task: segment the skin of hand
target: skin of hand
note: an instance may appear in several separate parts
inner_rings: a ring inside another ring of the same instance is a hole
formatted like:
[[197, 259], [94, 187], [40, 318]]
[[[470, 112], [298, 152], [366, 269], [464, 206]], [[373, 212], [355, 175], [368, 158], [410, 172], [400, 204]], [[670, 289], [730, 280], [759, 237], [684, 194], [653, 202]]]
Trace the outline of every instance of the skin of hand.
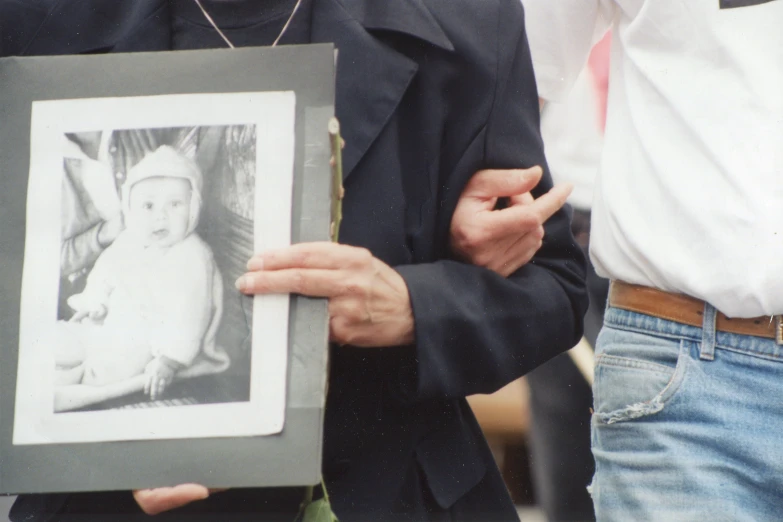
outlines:
[[[475, 174], [463, 191], [452, 218], [450, 230], [450, 241], [452, 252], [460, 258], [475, 265], [485, 267], [506, 277], [530, 261], [542, 245], [544, 236], [543, 224], [564, 205], [573, 188], [570, 184], [558, 185], [535, 200], [530, 192], [538, 185], [543, 174], [542, 168], [537, 166], [526, 170], [483, 170]], [[502, 198], [508, 198], [508, 206], [498, 209], [498, 201]]]
[[69, 322], [81, 323], [87, 320], [91, 321], [97, 324], [101, 323], [106, 316], [108, 312], [106, 307], [101, 300], [94, 295], [88, 292], [72, 295], [67, 300], [69, 307], [74, 310], [74, 314], [69, 320]]
[[137, 503], [144, 512], [149, 515], [156, 515], [166, 511], [178, 508], [195, 501], [207, 499], [213, 493], [224, 491], [224, 489], [209, 489], [203, 486], [196, 484], [185, 484], [172, 487], [138, 490], [132, 493]]
[[414, 340], [414, 322], [407, 285], [399, 274], [386, 264], [376, 258], [367, 249], [325, 242], [304, 243], [254, 256], [248, 263], [248, 272], [237, 280], [237, 289], [246, 294], [294, 294], [329, 298], [330, 338], [333, 342], [361, 347], [386, 347], [412, 344]]
[[98, 231], [98, 243], [105, 248], [112, 244], [123, 230], [124, 228], [124, 223], [123, 214], [120, 212], [102, 223]]
[[107, 310], [105, 306], [101, 304], [92, 309], [85, 309], [77, 310], [75, 314], [69, 319], [69, 322], [75, 322], [79, 323], [87, 319], [97, 324], [101, 322], [107, 315]]
[[145, 369], [145, 382], [144, 393], [149, 395], [151, 400], [155, 400], [161, 396], [167, 387], [172, 381], [177, 372], [180, 368], [180, 364], [164, 356], [158, 356], [148, 363]]
[[[320, 243], [304, 243], [254, 256], [248, 263], [248, 272], [237, 280], [237, 288], [246, 294], [284, 294], [289, 293], [329, 298], [330, 336], [334, 342], [362, 347], [378, 347], [412, 344], [414, 337], [414, 322], [407, 287], [401, 276], [389, 266], [372, 256], [366, 249], [324, 242]], [[214, 491], [193, 483], [172, 487], [134, 491], [134, 498], [145, 513], [156, 514], [183, 506], [191, 502], [207, 498]]]

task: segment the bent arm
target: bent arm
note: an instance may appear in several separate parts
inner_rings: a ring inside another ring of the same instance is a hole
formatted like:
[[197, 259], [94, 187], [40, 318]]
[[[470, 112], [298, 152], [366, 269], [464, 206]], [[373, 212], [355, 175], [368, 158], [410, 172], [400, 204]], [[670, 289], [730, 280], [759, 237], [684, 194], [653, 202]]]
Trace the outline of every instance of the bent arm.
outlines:
[[566, 211], [561, 211], [546, 224], [547, 238], [544, 245], [531, 262], [506, 279], [489, 270], [452, 261], [397, 267], [408, 287], [415, 321], [415, 344], [416, 398], [460, 397], [478, 393], [490, 393], [574, 346], [581, 337], [587, 302], [584, 284], [584, 259], [571, 237]]
[[104, 249], [99, 240], [99, 235], [103, 222], [94, 225], [85, 231], [63, 240], [61, 247], [61, 266], [62, 274], [69, 275], [74, 273], [93, 264]]
[[[414, 385], [407, 388], [416, 398], [461, 397], [472, 394], [492, 392], [575, 345], [581, 337], [587, 302], [585, 286], [585, 258], [570, 232], [570, 209], [562, 208], [546, 222], [544, 244], [531, 261], [506, 279], [486, 269], [448, 260], [427, 264], [396, 267], [408, 286], [415, 322], [415, 354], [411, 358]], [[514, 2], [502, 3], [509, 12], [501, 12], [500, 42], [516, 41], [515, 47], [500, 45], [501, 63], [494, 106], [485, 130], [485, 156], [475, 168], [521, 168], [542, 164], [545, 173], [532, 195], [538, 197], [553, 187], [546, 163], [539, 128], [538, 96], [526, 36], [518, 30], [523, 18], [521, 6]], [[454, 179], [447, 193], [460, 193], [465, 181]], [[448, 224], [441, 224], [441, 230], [448, 230]]]

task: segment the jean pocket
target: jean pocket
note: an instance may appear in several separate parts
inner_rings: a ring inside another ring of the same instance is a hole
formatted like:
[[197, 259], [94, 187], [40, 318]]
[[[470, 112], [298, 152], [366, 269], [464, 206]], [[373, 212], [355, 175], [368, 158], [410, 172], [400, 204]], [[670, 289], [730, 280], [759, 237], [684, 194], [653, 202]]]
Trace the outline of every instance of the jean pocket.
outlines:
[[680, 387], [688, 366], [689, 356], [689, 344], [683, 340], [658, 337], [653, 334], [606, 328], [599, 337], [597, 344], [595, 379], [593, 388], [595, 417], [599, 424], [612, 424], [634, 420], [661, 412]]

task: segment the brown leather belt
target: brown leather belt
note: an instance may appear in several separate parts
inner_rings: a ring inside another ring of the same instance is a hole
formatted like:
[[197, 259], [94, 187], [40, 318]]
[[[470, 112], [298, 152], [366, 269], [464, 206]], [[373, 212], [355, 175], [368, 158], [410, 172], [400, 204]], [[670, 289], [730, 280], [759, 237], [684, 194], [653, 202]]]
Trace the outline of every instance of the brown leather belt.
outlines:
[[[701, 328], [703, 324], [705, 303], [695, 298], [680, 294], [675, 294], [648, 287], [634, 285], [614, 280], [610, 286], [609, 297], [610, 306]], [[771, 318], [767, 316], [752, 318], [729, 318], [718, 311], [716, 321], [716, 330], [730, 333], [775, 339], [778, 344], [783, 344], [783, 322], [780, 315]]]

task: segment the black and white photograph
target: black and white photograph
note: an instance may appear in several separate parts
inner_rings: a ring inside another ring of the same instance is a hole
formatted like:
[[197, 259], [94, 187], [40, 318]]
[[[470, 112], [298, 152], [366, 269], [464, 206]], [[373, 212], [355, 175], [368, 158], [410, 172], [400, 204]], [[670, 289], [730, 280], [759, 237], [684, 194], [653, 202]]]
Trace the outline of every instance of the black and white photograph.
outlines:
[[17, 445], [266, 435], [280, 432], [284, 424], [289, 296], [243, 297], [233, 286], [252, 254], [290, 244], [294, 151], [295, 95], [291, 92], [261, 93], [179, 95], [46, 101], [33, 103], [24, 267], [22, 282], [19, 359], [13, 444]]

